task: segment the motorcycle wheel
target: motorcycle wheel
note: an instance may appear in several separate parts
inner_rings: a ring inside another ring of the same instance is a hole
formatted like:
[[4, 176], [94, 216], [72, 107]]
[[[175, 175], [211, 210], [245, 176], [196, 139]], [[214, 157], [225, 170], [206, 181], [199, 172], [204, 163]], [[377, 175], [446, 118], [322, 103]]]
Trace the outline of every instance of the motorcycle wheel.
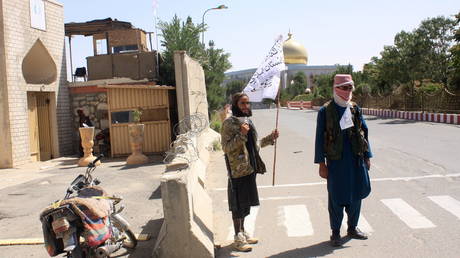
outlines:
[[129, 227], [127, 230], [123, 230], [122, 228], [118, 227], [117, 227], [119, 231], [126, 235], [126, 239], [124, 240], [123, 241], [123, 247], [129, 249], [134, 249], [137, 245], [138, 242], [136, 237]]
[[65, 257], [72, 258], [86, 258], [87, 256], [83, 251], [80, 245], [78, 245], [75, 249], [70, 252], [67, 252], [67, 253]]

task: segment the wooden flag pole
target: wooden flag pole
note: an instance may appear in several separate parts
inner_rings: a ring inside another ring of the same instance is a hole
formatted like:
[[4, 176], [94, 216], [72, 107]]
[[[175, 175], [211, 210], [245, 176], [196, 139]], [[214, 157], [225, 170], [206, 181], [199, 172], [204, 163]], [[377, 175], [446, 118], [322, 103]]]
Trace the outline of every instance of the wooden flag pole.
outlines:
[[[274, 156], [273, 169], [273, 173], [272, 186], [276, 185], [275, 184], [276, 163], [277, 153], [277, 139], [275, 139], [274, 146]], [[277, 99], [276, 103], [277, 107], [276, 121], [276, 125], [275, 128], [277, 132], [278, 128], [279, 117], [280, 101], [280, 90], [279, 90], [277, 95]]]

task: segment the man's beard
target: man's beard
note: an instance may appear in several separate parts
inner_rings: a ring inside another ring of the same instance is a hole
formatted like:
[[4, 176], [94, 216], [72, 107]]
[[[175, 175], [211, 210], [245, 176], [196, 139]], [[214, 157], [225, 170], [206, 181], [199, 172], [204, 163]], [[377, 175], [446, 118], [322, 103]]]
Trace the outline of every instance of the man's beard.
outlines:
[[248, 109], [248, 112], [246, 113], [243, 112], [237, 107], [232, 106], [232, 115], [236, 117], [251, 117], [252, 115], [252, 111], [249, 107]]

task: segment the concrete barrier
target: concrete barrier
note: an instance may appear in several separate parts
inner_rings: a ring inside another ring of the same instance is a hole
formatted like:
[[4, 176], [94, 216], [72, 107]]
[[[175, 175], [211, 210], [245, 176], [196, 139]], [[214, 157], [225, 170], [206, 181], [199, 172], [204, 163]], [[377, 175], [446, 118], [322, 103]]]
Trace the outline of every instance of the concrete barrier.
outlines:
[[207, 165], [209, 161], [209, 153], [212, 147], [213, 142], [220, 139], [220, 135], [214, 131], [208, 128], [198, 137], [192, 139], [196, 144], [199, 154], [199, 158], [189, 164], [188, 168], [179, 171], [165, 172], [161, 179], [161, 190], [164, 213], [164, 221], [153, 252], [153, 257], [179, 257], [183, 258], [190, 257], [210, 258], [214, 256], [213, 218], [212, 207], [212, 201], [206, 190], [206, 182], [205, 178]]
[[310, 101], [288, 101], [287, 104], [287, 108], [290, 109], [301, 109], [299, 110], [308, 109], [312, 109], [312, 102]]
[[[433, 113], [417, 111], [406, 111], [392, 110], [378, 109], [362, 108], [363, 114], [384, 117], [393, 118], [397, 118], [409, 120], [423, 121], [441, 123], [460, 125], [460, 114]], [[298, 104], [292, 105], [291, 103], [291, 108], [289, 108], [289, 101], [288, 104], [288, 109], [299, 109]], [[320, 106], [313, 106], [308, 109], [318, 110], [322, 107]]]
[[404, 111], [392, 110], [376, 109], [362, 108], [363, 114], [368, 115], [380, 116], [381, 117], [397, 118], [409, 120], [423, 121], [452, 124], [460, 125], [460, 114], [431, 113], [427, 112], [413, 111]]

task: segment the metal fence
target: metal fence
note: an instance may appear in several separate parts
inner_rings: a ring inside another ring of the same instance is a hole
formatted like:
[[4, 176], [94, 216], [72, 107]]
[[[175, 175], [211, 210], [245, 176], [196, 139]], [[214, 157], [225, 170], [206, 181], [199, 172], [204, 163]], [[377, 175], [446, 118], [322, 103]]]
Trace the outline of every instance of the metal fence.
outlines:
[[[427, 112], [450, 113], [460, 113], [460, 92], [451, 92], [445, 89], [435, 94], [430, 94], [422, 92], [414, 93], [415, 94], [404, 93], [388, 95], [375, 95], [373, 96], [369, 94], [357, 95], [353, 95], [353, 99], [360, 107], [379, 109], [387, 109], [409, 111], [422, 111]], [[314, 106], [321, 106], [329, 99], [316, 99], [312, 101]]]

